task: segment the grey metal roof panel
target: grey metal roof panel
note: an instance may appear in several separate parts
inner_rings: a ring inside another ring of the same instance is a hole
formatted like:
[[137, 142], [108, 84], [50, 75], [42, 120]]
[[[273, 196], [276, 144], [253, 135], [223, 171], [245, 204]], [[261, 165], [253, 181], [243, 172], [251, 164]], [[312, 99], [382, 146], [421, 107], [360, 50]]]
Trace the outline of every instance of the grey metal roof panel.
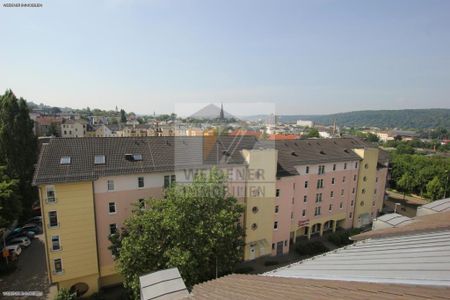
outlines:
[[412, 222], [414, 221], [410, 218], [396, 213], [391, 213], [393, 214], [387, 214], [379, 217], [374, 220], [375, 221], [380, 221], [392, 227], [397, 226], [402, 226]]
[[182, 278], [177, 268], [170, 269], [162, 270], [139, 277], [140, 286], [141, 294], [141, 300], [160, 299], [172, 300], [185, 298], [189, 294]]
[[434, 210], [434, 211], [441, 212], [450, 210], [450, 198], [446, 198], [446, 199], [437, 200], [427, 204], [423, 205], [422, 207]]
[[318, 256], [266, 273], [265, 276], [272, 276], [335, 280], [409, 284], [450, 286], [450, 230], [427, 232], [384, 238], [370, 239]]

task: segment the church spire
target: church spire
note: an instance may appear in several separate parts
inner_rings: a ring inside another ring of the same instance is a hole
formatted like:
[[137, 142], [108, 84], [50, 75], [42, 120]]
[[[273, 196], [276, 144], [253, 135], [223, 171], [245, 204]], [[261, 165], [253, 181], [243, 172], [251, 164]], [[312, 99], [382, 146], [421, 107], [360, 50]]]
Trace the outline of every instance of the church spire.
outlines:
[[220, 118], [222, 120], [224, 120], [224, 114], [223, 107], [223, 103], [221, 103]]

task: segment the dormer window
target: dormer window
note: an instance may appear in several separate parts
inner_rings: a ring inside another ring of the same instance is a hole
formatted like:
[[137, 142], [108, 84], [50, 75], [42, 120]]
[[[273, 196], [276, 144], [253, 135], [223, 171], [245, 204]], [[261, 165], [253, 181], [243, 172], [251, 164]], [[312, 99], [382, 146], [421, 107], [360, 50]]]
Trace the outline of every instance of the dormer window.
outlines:
[[69, 156], [62, 156], [60, 160], [60, 164], [63, 165], [67, 165], [71, 164], [71, 157]]
[[95, 155], [94, 162], [95, 165], [104, 164], [106, 163], [106, 160], [105, 155]]
[[125, 159], [129, 161], [142, 161], [142, 154], [125, 154]]

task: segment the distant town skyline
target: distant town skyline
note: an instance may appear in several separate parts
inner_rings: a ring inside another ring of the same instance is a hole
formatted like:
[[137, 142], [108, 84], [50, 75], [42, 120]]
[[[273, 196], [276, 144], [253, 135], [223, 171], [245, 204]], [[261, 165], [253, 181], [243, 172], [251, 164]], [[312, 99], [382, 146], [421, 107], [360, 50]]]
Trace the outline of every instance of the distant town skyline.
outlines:
[[0, 93], [11, 88], [16, 95], [31, 101], [52, 106], [79, 108], [89, 107], [112, 110], [117, 107], [140, 114], [171, 113], [192, 103], [223, 103], [226, 111], [227, 103], [242, 103], [250, 107], [259, 103], [270, 103], [277, 114], [326, 114], [362, 110], [422, 108], [450, 108], [450, 2], [445, 0], [351, 1], [320, 0], [314, 1], [234, 1], [218, 2], [196, 1], [116, 1], [80, 2], [46, 1], [41, 8], [16, 8], [0, 7], [0, 33], [2, 37], [2, 54], [0, 58]]

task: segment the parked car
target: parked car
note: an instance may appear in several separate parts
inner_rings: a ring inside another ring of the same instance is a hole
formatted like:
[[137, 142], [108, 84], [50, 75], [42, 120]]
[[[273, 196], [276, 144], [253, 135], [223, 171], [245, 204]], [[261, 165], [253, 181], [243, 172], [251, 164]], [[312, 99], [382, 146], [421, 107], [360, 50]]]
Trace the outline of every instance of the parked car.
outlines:
[[22, 229], [24, 228], [18, 227], [17, 227], [8, 235], [7, 239], [11, 239], [17, 237], [22, 237], [24, 236], [30, 238], [28, 239], [32, 239], [35, 237], [35, 233], [33, 231], [29, 231]]
[[41, 227], [42, 227], [42, 216], [36, 216], [34, 217], [33, 217], [29, 219], [24, 223], [26, 224], [35, 224]]
[[29, 219], [24, 223], [28, 224], [30, 223], [35, 224], [41, 226], [42, 224], [42, 216], [37, 216], [35, 217], [31, 217], [33, 218]]
[[42, 228], [36, 224], [30, 223], [31, 224], [26, 224], [22, 226], [22, 229], [28, 231], [34, 232], [35, 234], [36, 235], [42, 233]]
[[13, 238], [6, 241], [7, 245], [20, 245], [22, 247], [28, 247], [31, 243], [30, 239], [27, 237], [15, 237], [17, 238]]
[[5, 246], [6, 250], [7, 248], [10, 254], [10, 256], [19, 256], [21, 254], [22, 250], [22, 248], [18, 245], [9, 245]]

